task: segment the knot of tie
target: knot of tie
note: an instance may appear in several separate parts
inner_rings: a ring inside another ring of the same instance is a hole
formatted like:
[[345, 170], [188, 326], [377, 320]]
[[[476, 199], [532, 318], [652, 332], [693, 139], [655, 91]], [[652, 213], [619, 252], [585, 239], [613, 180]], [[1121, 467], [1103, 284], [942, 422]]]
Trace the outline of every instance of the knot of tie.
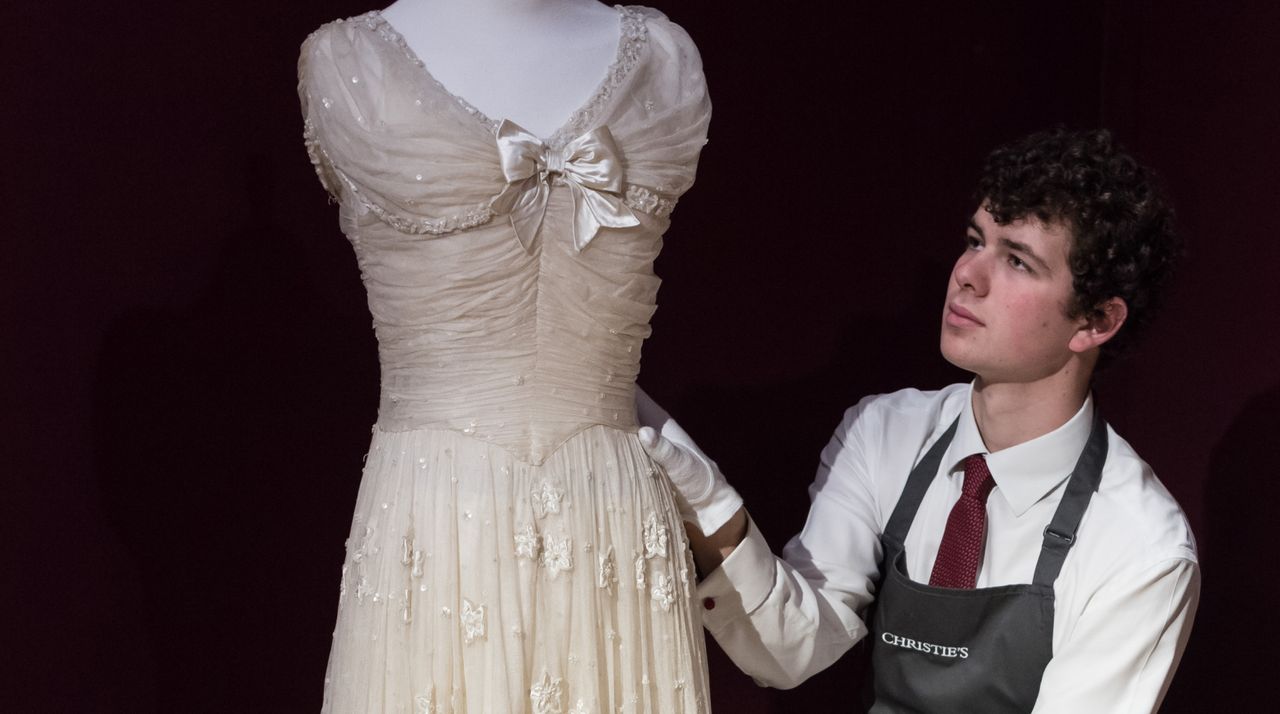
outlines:
[[985, 504], [988, 497], [995, 484], [987, 465], [983, 454], [974, 454], [967, 457], [964, 461], [964, 479], [962, 487], [963, 495]]

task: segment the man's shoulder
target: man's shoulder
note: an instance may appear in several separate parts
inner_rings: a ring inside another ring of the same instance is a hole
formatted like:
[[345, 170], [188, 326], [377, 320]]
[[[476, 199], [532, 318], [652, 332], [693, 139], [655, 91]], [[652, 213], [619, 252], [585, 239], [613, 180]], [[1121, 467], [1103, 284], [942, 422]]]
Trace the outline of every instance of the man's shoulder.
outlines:
[[846, 410], [836, 433], [836, 439], [840, 444], [861, 443], [863, 453], [873, 460], [889, 456], [908, 458], [914, 453], [921, 452], [939, 438], [960, 412], [969, 394], [969, 383], [958, 383], [936, 390], [903, 389], [898, 391], [867, 396]]
[[959, 414], [970, 385], [966, 383], [956, 383], [937, 390], [924, 390], [909, 388], [887, 393], [868, 395], [845, 411], [844, 425], [859, 423], [864, 426], [895, 429], [908, 428], [932, 430], [940, 423], [944, 428]]
[[1151, 466], [1138, 455], [1132, 446], [1112, 429], [1108, 427], [1108, 455], [1100, 483], [1086, 518], [1096, 518], [1111, 534], [1110, 543], [1119, 556], [1122, 550], [1125, 557], [1150, 564], [1165, 560], [1179, 558], [1196, 561], [1196, 546], [1188, 519], [1175, 498], [1155, 474]]

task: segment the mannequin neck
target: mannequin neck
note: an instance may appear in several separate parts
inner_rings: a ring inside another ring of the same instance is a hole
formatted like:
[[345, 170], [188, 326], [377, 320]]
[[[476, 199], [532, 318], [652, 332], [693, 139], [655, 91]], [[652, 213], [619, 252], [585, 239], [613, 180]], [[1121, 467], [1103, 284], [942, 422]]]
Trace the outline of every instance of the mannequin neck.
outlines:
[[493, 28], [495, 22], [498, 27], [520, 25], [528, 31], [562, 28], [568, 23], [580, 22], [583, 15], [612, 9], [595, 0], [397, 0], [381, 12], [385, 17], [420, 20], [428, 19], [455, 26], [466, 24], [483, 24]]
[[437, 81], [493, 119], [510, 119], [540, 137], [547, 138], [590, 98], [614, 60], [619, 42], [619, 11], [593, 0], [398, 0], [382, 12], [383, 19], [395, 28]]

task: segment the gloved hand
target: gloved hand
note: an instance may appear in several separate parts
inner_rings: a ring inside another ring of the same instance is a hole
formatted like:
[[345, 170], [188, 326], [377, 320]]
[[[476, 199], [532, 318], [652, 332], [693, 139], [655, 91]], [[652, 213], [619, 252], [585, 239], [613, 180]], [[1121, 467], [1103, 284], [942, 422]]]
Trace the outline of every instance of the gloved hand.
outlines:
[[638, 434], [641, 445], [655, 462], [665, 470], [679, 497], [682, 519], [697, 525], [704, 535], [709, 535], [720, 529], [744, 505], [741, 496], [726, 480], [714, 462], [706, 456], [673, 418], [637, 386], [636, 397], [638, 420], [641, 425]]

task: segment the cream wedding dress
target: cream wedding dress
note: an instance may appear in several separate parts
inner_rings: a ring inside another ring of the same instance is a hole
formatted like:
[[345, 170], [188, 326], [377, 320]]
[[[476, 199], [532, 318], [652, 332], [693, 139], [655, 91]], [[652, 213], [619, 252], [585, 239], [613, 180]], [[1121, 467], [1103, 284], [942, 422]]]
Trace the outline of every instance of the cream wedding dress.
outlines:
[[322, 26], [304, 44], [298, 67], [307, 146], [323, 185], [340, 204], [340, 223], [357, 256], [379, 345], [382, 379], [381, 401], [341, 571], [338, 613], [325, 684], [324, 712], [607, 714], [702, 712], [708, 708], [705, 655], [687, 543], [665, 475], [655, 470], [635, 437], [634, 384], [659, 282], [651, 270], [676, 199], [691, 186], [711, 111], [697, 51], [683, 30], [652, 9], [619, 7], [620, 38], [616, 59], [591, 99], [549, 138], [534, 138], [513, 122], [492, 120], [435, 81], [396, 31], [376, 12]]

